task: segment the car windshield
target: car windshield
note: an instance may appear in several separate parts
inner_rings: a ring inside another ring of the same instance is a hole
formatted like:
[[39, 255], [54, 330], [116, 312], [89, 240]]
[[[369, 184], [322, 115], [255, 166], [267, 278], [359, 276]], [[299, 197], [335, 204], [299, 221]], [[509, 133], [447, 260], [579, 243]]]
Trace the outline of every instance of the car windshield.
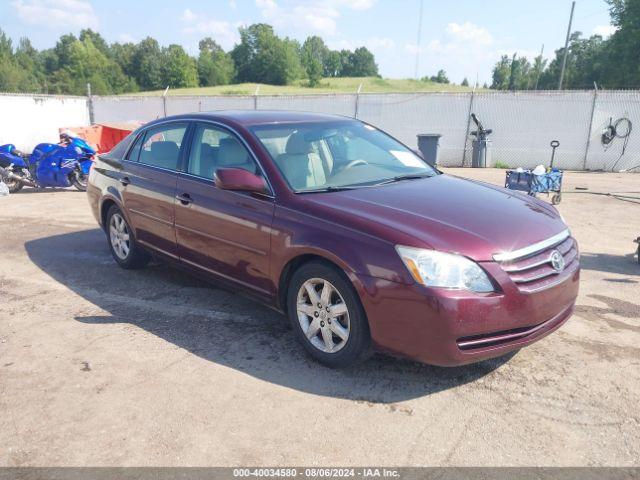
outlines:
[[266, 149], [292, 189], [297, 192], [312, 192], [367, 187], [401, 180], [434, 176], [438, 173], [416, 154], [386, 134], [371, 126], [357, 121], [339, 121], [335, 122], [298, 123], [254, 126], [251, 130]]

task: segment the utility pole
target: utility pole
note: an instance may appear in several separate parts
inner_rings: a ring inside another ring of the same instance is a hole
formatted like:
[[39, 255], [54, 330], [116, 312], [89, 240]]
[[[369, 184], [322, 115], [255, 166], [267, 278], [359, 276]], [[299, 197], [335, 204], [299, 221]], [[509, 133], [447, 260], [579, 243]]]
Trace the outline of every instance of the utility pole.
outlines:
[[415, 77], [417, 81], [419, 78], [419, 69], [420, 51], [421, 35], [423, 16], [423, 8], [424, 0], [420, 0], [419, 17], [418, 30], [417, 34], [416, 49]]
[[560, 91], [562, 88], [566, 65], [567, 58], [568, 54], [568, 49], [571, 33], [572, 23], [574, 14], [575, 6], [575, 0], [572, 3], [571, 12], [567, 32], [563, 59], [558, 88]]
[[536, 78], [534, 88], [534, 90], [537, 90], [538, 88], [539, 79], [542, 71], [543, 64], [544, 44], [542, 44], [541, 50], [539, 58], [540, 58], [540, 63], [537, 70], [536, 74]]

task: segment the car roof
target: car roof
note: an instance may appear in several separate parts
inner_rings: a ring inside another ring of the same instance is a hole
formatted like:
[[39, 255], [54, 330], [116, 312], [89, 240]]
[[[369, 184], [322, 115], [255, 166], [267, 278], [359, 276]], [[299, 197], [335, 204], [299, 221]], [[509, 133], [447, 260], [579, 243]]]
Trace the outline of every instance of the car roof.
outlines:
[[326, 122], [345, 121], [353, 120], [352, 118], [338, 115], [298, 111], [276, 110], [219, 110], [221, 111], [201, 112], [172, 116], [159, 119], [155, 122], [151, 122], [147, 125], [168, 120], [193, 119], [199, 119], [229, 122], [244, 126], [266, 125], [280, 123]]

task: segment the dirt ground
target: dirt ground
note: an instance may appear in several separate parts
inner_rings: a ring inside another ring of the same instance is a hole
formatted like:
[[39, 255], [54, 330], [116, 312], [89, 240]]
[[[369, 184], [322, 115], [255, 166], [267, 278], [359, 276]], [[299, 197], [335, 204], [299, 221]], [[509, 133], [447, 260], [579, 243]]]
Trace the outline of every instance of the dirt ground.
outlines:
[[[582, 285], [575, 316], [556, 333], [510, 357], [461, 368], [441, 369], [378, 355], [358, 368], [341, 371], [329, 370], [307, 359], [278, 313], [159, 264], [137, 272], [120, 270], [110, 257], [103, 233], [97, 228], [82, 192], [25, 190], [0, 201], [0, 466], [100, 466], [319, 465], [636, 466], [640, 465], [640, 271], [631, 241], [640, 235], [640, 205], [606, 197], [576, 192], [576, 185], [597, 192], [640, 192], [640, 174], [566, 173], [564, 198], [559, 208], [581, 245]], [[503, 183], [502, 170], [452, 170], [448, 172]]]

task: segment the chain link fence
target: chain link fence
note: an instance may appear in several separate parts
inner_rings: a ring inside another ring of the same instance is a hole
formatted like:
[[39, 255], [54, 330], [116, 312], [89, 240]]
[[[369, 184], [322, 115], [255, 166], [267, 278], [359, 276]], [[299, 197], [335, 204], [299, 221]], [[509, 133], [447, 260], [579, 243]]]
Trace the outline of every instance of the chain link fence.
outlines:
[[[87, 115], [79, 115], [76, 111], [85, 100], [80, 97], [56, 97], [48, 100], [45, 96], [22, 96], [0, 95], [0, 106], [4, 112], [14, 110], [20, 102], [31, 102], [37, 106], [56, 105], [56, 118], [68, 118], [61, 126], [73, 126], [71, 120], [75, 118], [84, 125], [89, 118], [98, 123], [145, 122], [170, 115], [193, 112], [242, 109], [277, 110], [295, 110], [338, 114], [367, 121], [389, 132], [411, 147], [416, 148], [418, 133], [440, 133], [440, 164], [444, 166], [471, 166], [471, 139], [468, 133], [475, 128], [470, 119], [470, 113], [476, 113], [486, 128], [492, 128], [492, 162], [513, 167], [534, 167], [539, 164], [548, 164], [551, 154], [550, 141], [557, 140], [561, 143], [556, 154], [556, 166], [570, 170], [640, 171], [640, 91], [553, 91], [548, 92], [487, 92], [388, 94], [339, 94], [255, 96], [93, 96], [86, 102]], [[31, 115], [22, 122], [12, 120], [3, 133], [4, 143], [13, 142], [14, 137], [34, 138], [40, 134], [34, 128], [36, 119]], [[72, 115], [64, 115], [64, 108], [75, 110]]]

